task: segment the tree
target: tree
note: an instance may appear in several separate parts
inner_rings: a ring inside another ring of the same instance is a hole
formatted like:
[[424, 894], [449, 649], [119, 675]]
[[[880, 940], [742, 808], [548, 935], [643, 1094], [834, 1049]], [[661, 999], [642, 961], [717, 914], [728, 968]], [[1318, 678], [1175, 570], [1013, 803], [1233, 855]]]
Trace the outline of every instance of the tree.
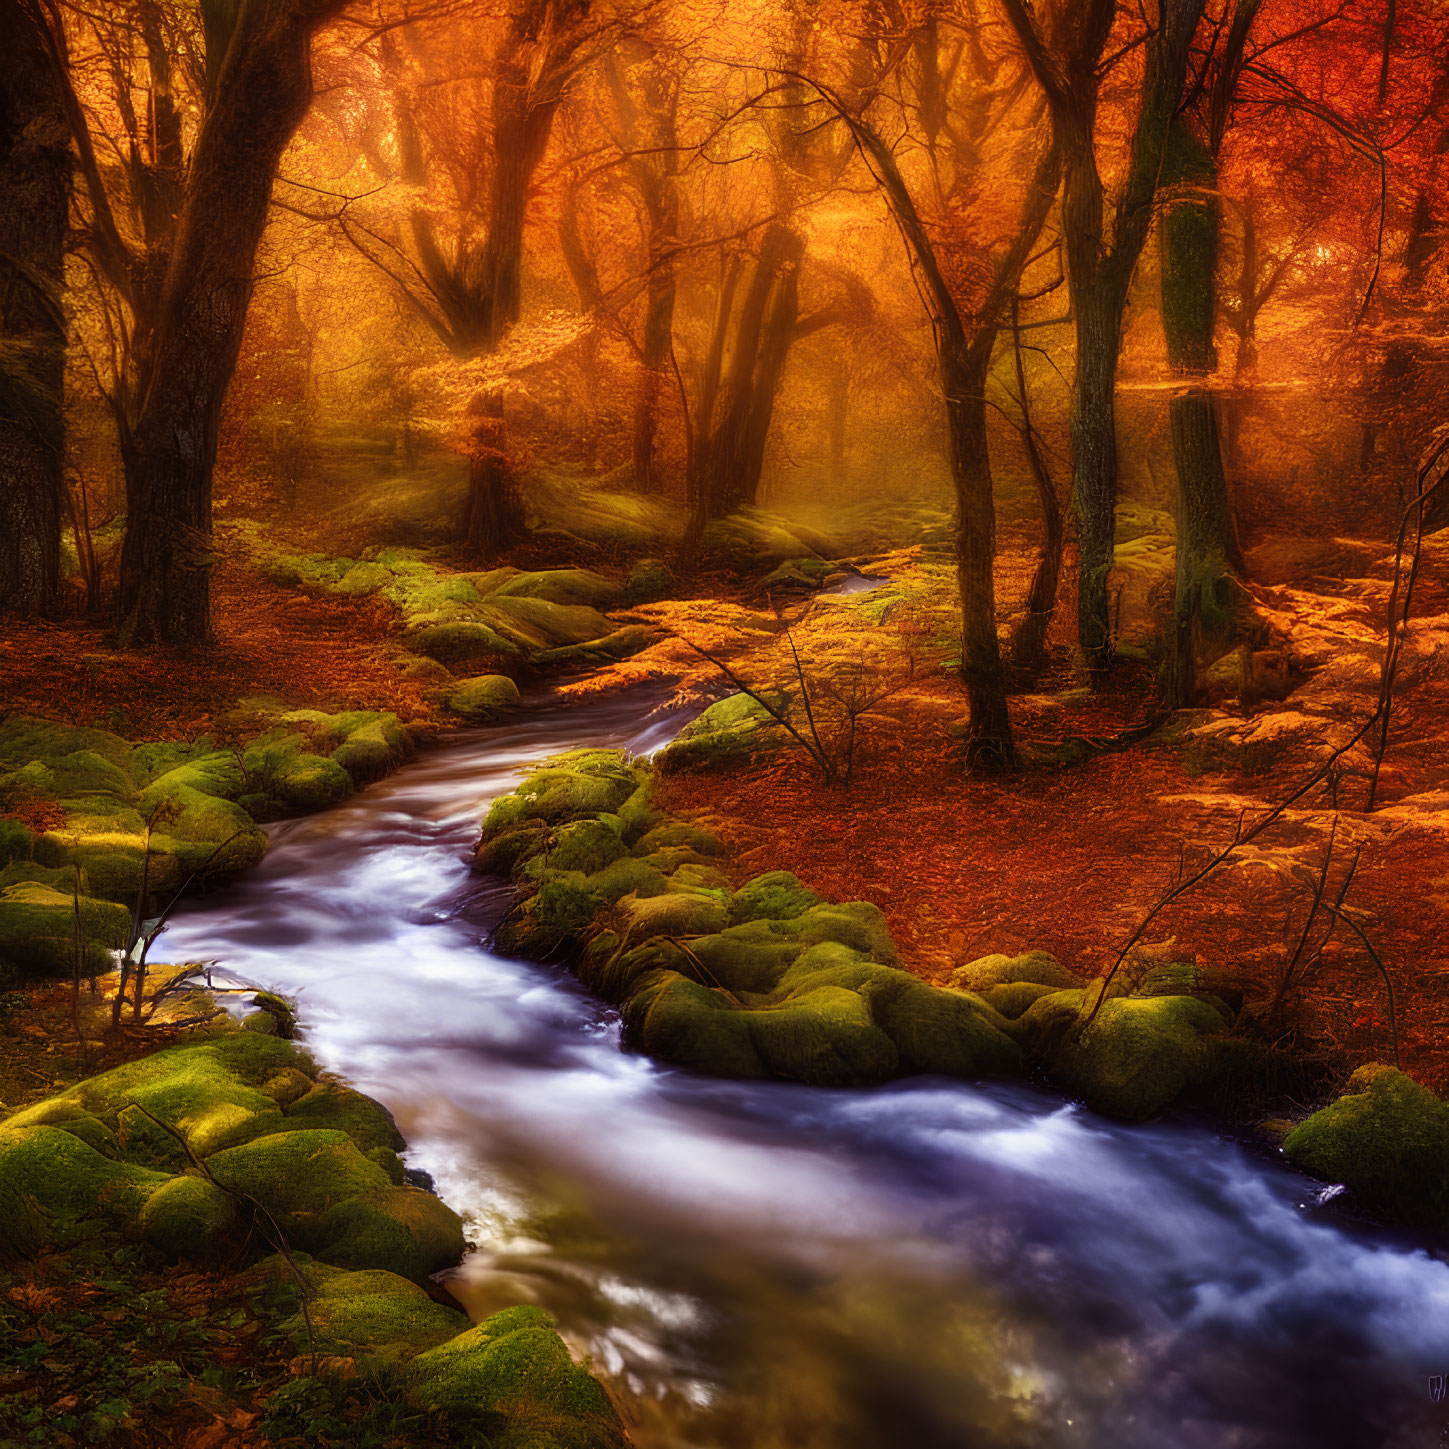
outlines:
[[61, 530], [64, 507], [64, 381], [67, 334], [62, 295], [71, 177], [71, 158], [63, 92], [52, 58], [54, 41], [50, 18], [36, 0], [0, 0], [0, 607], [31, 616], [53, 613], [59, 603]]
[[[970, 32], [947, 65], [940, 58], [940, 31], [932, 12], [914, 26], [898, 12], [886, 32], [888, 44], [856, 71], [857, 105], [817, 80], [815, 86], [845, 124], [900, 230], [915, 270], [920, 295], [931, 321], [949, 441], [949, 465], [956, 498], [955, 544], [963, 637], [961, 671], [969, 702], [968, 762], [990, 772], [1017, 765], [996, 616], [995, 584], [996, 522], [987, 430], [987, 383], [1001, 318], [1017, 292], [1056, 195], [1061, 163], [1055, 142], [1041, 149], [1002, 242], [982, 243], [968, 225], [987, 137], [999, 120], [989, 105], [995, 67]], [[914, 55], [912, 136], [925, 141], [927, 172], [914, 187], [870, 114], [886, 75], [900, 71], [907, 54]], [[951, 114], [951, 80], [957, 80], [966, 97]], [[918, 190], [933, 203], [931, 225], [917, 200]], [[960, 67], [969, 45], [973, 64], [967, 72]], [[995, 216], [974, 219], [988, 231]]]
[[[583, 0], [523, 0], [497, 25], [465, 8], [468, 30], [459, 30], [454, 12], [437, 24], [382, 27], [379, 40], [380, 71], [388, 102], [387, 116], [373, 115], [363, 142], [381, 173], [408, 191], [403, 217], [370, 222], [343, 210], [337, 218], [349, 240], [382, 270], [454, 357], [470, 361], [495, 350], [522, 308], [525, 223], [531, 188], [549, 145], [557, 110], [578, 74], [619, 40], [630, 16]], [[521, 537], [524, 517], [507, 451], [504, 395], [501, 387], [481, 392], [470, 402], [469, 485], [462, 535], [466, 553], [488, 561]]]
[[[90, 86], [113, 80], [111, 119], [120, 133], [101, 138], [125, 160], [120, 168], [101, 162], [90, 116], [73, 83], [69, 55], [58, 43], [56, 55], [89, 209], [85, 254], [108, 294], [114, 352], [109, 397], [117, 423], [126, 484], [127, 522], [120, 566], [119, 610], [123, 635], [136, 644], [203, 642], [211, 632], [212, 482], [222, 407], [236, 363], [254, 283], [255, 263], [281, 155], [312, 101], [311, 37], [346, 0], [203, 0], [197, 20], [149, 0], [135, 0], [123, 10], [81, 13], [98, 52], [85, 79]], [[138, 39], [143, 59], [139, 79], [127, 69]]]
[[1117, 14], [1116, 0], [1059, 0], [1040, 23], [1025, 0], [1003, 0], [1004, 8], [1048, 104], [1065, 174], [1061, 218], [1077, 350], [1072, 414], [1073, 484], [1079, 551], [1078, 640], [1091, 669], [1099, 675], [1110, 666], [1112, 647], [1108, 586], [1113, 557], [1118, 470], [1115, 409], [1115, 386], [1125, 308], [1132, 277], [1149, 231], [1170, 126], [1183, 94], [1191, 43], [1204, 7], [1204, 0], [1160, 0], [1158, 22], [1146, 33], [1140, 99], [1123, 181], [1113, 211], [1110, 234], [1106, 225], [1105, 189], [1097, 159], [1097, 121], [1105, 51]]

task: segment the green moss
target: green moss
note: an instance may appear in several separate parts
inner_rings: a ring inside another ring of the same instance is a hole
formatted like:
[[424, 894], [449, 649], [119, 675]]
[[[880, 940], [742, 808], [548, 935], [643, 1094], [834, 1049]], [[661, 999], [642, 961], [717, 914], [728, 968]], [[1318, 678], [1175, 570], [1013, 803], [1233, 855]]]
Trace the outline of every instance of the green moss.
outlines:
[[139, 1213], [138, 1226], [146, 1240], [169, 1256], [201, 1257], [215, 1253], [237, 1235], [240, 1219], [234, 1200], [224, 1191], [201, 1176], [175, 1176], [162, 1183], [150, 1195]]
[[[664, 774], [690, 769], [708, 769], [744, 762], [787, 742], [789, 737], [764, 706], [751, 696], [741, 693], [717, 702], [681, 730], [677, 736], [654, 757], [655, 768]], [[762, 695], [774, 709], [785, 712], [788, 706], [785, 696], [777, 692]]]
[[[50, 975], [66, 975], [74, 969], [76, 904], [73, 894], [38, 882], [22, 881], [0, 889], [0, 959], [26, 971]], [[79, 900], [84, 969], [102, 972], [110, 968], [109, 950], [123, 946], [130, 928], [130, 914], [123, 906], [83, 896]]]
[[480, 608], [480, 616], [489, 626], [533, 651], [587, 643], [601, 639], [613, 632], [616, 626], [597, 609], [583, 605], [566, 605], [553, 602], [545, 598], [504, 594], [495, 590]]
[[666, 889], [666, 878], [656, 867], [646, 861], [625, 857], [588, 876], [586, 886], [589, 892], [608, 902], [615, 902], [627, 894], [642, 898], [660, 895]]
[[439, 661], [451, 668], [474, 668], [514, 656], [520, 652], [518, 644], [487, 624], [476, 620], [458, 620], [434, 624], [419, 630], [413, 637], [413, 646], [417, 652]]
[[501, 597], [522, 597], [545, 600], [556, 605], [571, 606], [584, 606], [597, 610], [605, 610], [621, 606], [625, 600], [625, 590], [619, 583], [591, 571], [580, 569], [555, 569], [542, 571], [517, 573], [497, 587], [490, 595], [491, 600]]
[[1354, 1071], [1342, 1096], [1292, 1129], [1283, 1141], [1285, 1157], [1296, 1168], [1326, 1181], [1344, 1184], [1360, 1202], [1380, 1213], [1415, 1226], [1439, 1229], [1449, 1226], [1449, 1105], [1400, 1071], [1382, 1064], [1371, 1064]]
[[1060, 987], [1025, 981], [1003, 982], [987, 988], [983, 994], [983, 999], [995, 1010], [1008, 1020], [1015, 1020], [1023, 1015], [1034, 1002], [1045, 996], [1055, 994]]
[[506, 676], [493, 674], [477, 676], [460, 681], [448, 697], [448, 707], [470, 723], [487, 723], [497, 718], [504, 712], [521, 704], [521, 697], [516, 684]]
[[658, 559], [647, 558], [641, 560], [631, 570], [626, 579], [624, 588], [627, 603], [633, 605], [658, 600], [669, 596], [675, 588], [675, 581], [668, 567]]
[[[467, 1316], [431, 1299], [422, 1287], [397, 1274], [381, 1270], [345, 1270], [309, 1260], [299, 1266], [312, 1292], [307, 1304], [312, 1333], [300, 1310], [279, 1324], [300, 1352], [314, 1347], [319, 1354], [373, 1358], [385, 1362], [397, 1362], [434, 1348], [468, 1329]], [[279, 1259], [272, 1259], [263, 1266], [282, 1288], [292, 1287], [291, 1270]]]
[[339, 802], [352, 792], [353, 782], [342, 765], [331, 759], [313, 752], [307, 734], [284, 726], [266, 732], [253, 742], [244, 754], [244, 764], [249, 776], [263, 784], [268, 792], [288, 806], [308, 810], [325, 808]]
[[546, 880], [537, 894], [524, 901], [500, 924], [496, 936], [497, 945], [506, 952], [537, 960], [547, 959], [565, 945], [580, 940], [591, 923], [601, 900], [582, 884], [582, 877], [574, 879], [556, 875]]
[[594, 818], [570, 822], [559, 827], [547, 857], [548, 868], [557, 871], [578, 871], [588, 874], [596, 873], [629, 853], [618, 831], [607, 819]]
[[623, 1007], [625, 1039], [636, 1048], [671, 1063], [713, 1075], [740, 1078], [762, 1078], [769, 1072], [756, 1046], [745, 1011], [725, 995], [674, 972], [656, 971], [645, 977]]
[[[1142, 1120], [1162, 1109], [1188, 1089], [1203, 1085], [1226, 1068], [1231, 1047], [1223, 1034], [1230, 1024], [1218, 1007], [1190, 995], [1147, 998], [1121, 997], [1106, 999], [1089, 1029], [1069, 1036], [1048, 1063], [1051, 1074], [1098, 1111], [1127, 1120]], [[1031, 1028], [1037, 1026], [1038, 1016], [1070, 992], [1042, 998], [1029, 1009], [1022, 1021]]]
[[354, 783], [360, 785], [382, 778], [397, 764], [412, 757], [414, 750], [412, 738], [391, 713], [357, 724], [331, 752], [329, 758], [343, 769]]
[[411, 1390], [421, 1401], [451, 1410], [485, 1410], [498, 1414], [504, 1422], [490, 1438], [494, 1449], [625, 1449], [628, 1439], [606, 1394], [585, 1368], [575, 1363], [544, 1312], [529, 1305], [502, 1311], [413, 1360], [410, 1369]]
[[17, 1253], [30, 1254], [41, 1244], [65, 1241], [83, 1229], [84, 1220], [96, 1216], [123, 1221], [135, 1216], [153, 1190], [166, 1180], [165, 1175], [129, 1163], [110, 1160], [74, 1134], [56, 1127], [15, 1125], [12, 1120], [0, 1128], [0, 1243]]
[[156, 766], [166, 762], [165, 756], [158, 756], [155, 746], [147, 745], [133, 750], [127, 764], [132, 776], [142, 788], [138, 803], [143, 813], [148, 814], [175, 786], [185, 786], [200, 793], [226, 800], [236, 800], [244, 788], [244, 777], [240, 761], [230, 751], [205, 751], [169, 764], [168, 768], [158, 770]]
[[[83, 1081], [60, 1095], [117, 1129], [125, 1108], [137, 1106], [180, 1134], [199, 1157], [284, 1126], [278, 1103], [260, 1087], [279, 1072], [308, 1059], [288, 1042], [247, 1033], [232, 1033], [205, 1042], [166, 1049]], [[27, 1123], [44, 1102], [11, 1117], [11, 1124]], [[133, 1138], [121, 1133], [121, 1141], [128, 1152]]]
[[377, 592], [393, 584], [394, 576], [389, 569], [378, 563], [358, 562], [345, 572], [333, 587], [334, 591], [343, 595], [357, 597]]
[[533, 662], [540, 667], [559, 668], [582, 668], [590, 665], [627, 658], [647, 647], [655, 637], [648, 628], [638, 625], [629, 625], [618, 628], [599, 638], [582, 643], [558, 646], [535, 653]]
[[[637, 839], [633, 847], [635, 855], [646, 856], [669, 847], [683, 848], [701, 857], [719, 857], [727, 853], [726, 847], [713, 833], [682, 820], [672, 820], [654, 826]], [[772, 911], [757, 914], [774, 914]]]
[[871, 960], [889, 965], [897, 963], [897, 953], [882, 912], [870, 902], [848, 902], [844, 903], [824, 903], [811, 907], [788, 923], [788, 930], [806, 945], [822, 941], [837, 941], [865, 953]]
[[407, 1145], [388, 1109], [376, 1100], [341, 1083], [329, 1080], [320, 1082], [286, 1108], [286, 1124], [292, 1128], [331, 1128], [345, 1131], [364, 1152], [379, 1148], [399, 1152]]
[[[547, 826], [542, 820], [523, 819], [499, 828], [481, 841], [475, 856], [474, 868], [479, 871], [512, 876], [527, 860], [548, 850], [551, 834]], [[513, 801], [518, 797], [504, 797]]]
[[[418, 1188], [389, 1184], [379, 1192], [344, 1196], [325, 1211], [314, 1227], [306, 1225], [304, 1240], [317, 1255], [336, 1265], [357, 1269], [384, 1269], [419, 1282], [460, 1261], [466, 1246], [460, 1218], [434, 1195]], [[367, 1164], [387, 1181], [387, 1174], [371, 1163]]]
[[254, 1004], [257, 1009], [271, 1015], [276, 1023], [276, 1034], [286, 1039], [292, 1039], [296, 1033], [297, 1018], [294, 1006], [285, 998], [266, 991], [257, 991], [254, 995]]
[[760, 919], [790, 920], [798, 917], [816, 905], [823, 904], [823, 899], [804, 885], [791, 873], [784, 871], [771, 871], [753, 878], [736, 892], [732, 904], [732, 918], [735, 924]]
[[1079, 985], [1078, 981], [1061, 967], [1056, 958], [1045, 952], [1037, 951], [1014, 957], [999, 954], [984, 956], [959, 967], [952, 973], [951, 985], [970, 991], [985, 992], [994, 987], [1012, 983], [1029, 983], [1059, 990], [1071, 989]]
[[728, 921], [728, 908], [716, 898], [687, 892], [671, 892], [643, 897], [627, 896], [618, 903], [626, 924], [626, 935], [636, 940], [655, 935], [684, 936], [689, 937], [710, 935], [722, 929]]

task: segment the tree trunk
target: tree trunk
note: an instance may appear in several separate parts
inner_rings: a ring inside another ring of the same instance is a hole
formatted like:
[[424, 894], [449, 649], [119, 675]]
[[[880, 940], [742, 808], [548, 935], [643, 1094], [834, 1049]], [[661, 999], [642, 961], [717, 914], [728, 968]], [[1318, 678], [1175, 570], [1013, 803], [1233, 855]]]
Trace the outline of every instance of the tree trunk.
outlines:
[[1199, 647], [1206, 636], [1228, 644], [1237, 628], [1243, 569], [1223, 465], [1216, 404], [1204, 380], [1215, 370], [1216, 270], [1221, 213], [1216, 197], [1216, 167], [1210, 153], [1179, 118], [1172, 126], [1164, 182], [1185, 189], [1166, 212], [1162, 226], [1162, 315], [1169, 367], [1188, 384], [1168, 404], [1178, 485], [1176, 575], [1172, 633], [1163, 691], [1171, 707], [1186, 707], [1194, 697]]
[[215, 103], [205, 118], [190, 164], [186, 191], [146, 358], [142, 362], [138, 412], [122, 443], [127, 495], [127, 525], [120, 566], [121, 634], [134, 644], [201, 643], [211, 636], [212, 478], [222, 406], [236, 363], [253, 286], [255, 255], [267, 221], [272, 186], [282, 153], [311, 100], [310, 43], [313, 31], [343, 0], [292, 0], [288, 4], [242, 6], [218, 69]]
[[1113, 650], [1108, 577], [1113, 563], [1118, 466], [1114, 397], [1123, 307], [1114, 287], [1101, 283], [1075, 290], [1077, 365], [1071, 422], [1074, 468], [1073, 504], [1077, 523], [1080, 564], [1078, 603], [1078, 640], [1090, 670], [1101, 674], [1110, 667]]
[[781, 226], [771, 226], [765, 233], [751, 281], [743, 300], [731, 343], [731, 361], [723, 391], [720, 418], [708, 439], [708, 513], [711, 519], [756, 501], [773, 407], [798, 318], [798, 270], [804, 250], [803, 239]]
[[997, 631], [993, 568], [995, 556], [995, 515], [986, 426], [985, 378], [990, 358], [990, 334], [965, 354], [943, 347], [940, 362], [948, 425], [951, 471], [956, 497], [956, 550], [962, 624], [962, 674], [969, 702], [968, 765], [995, 774], [1018, 766], [1009, 712], [1006, 683]]
[[633, 454], [635, 485], [644, 493], [662, 492], [656, 454], [658, 405], [671, 344], [676, 295], [676, 284], [673, 265], [656, 259], [649, 280], [641, 354], [641, 373], [634, 411]]
[[66, 326], [62, 306], [64, 252], [67, 234], [71, 165], [64, 97], [48, 55], [39, 7], [24, 0], [0, 0], [0, 335], [4, 349], [0, 356], [0, 608], [31, 616], [53, 614], [60, 603], [60, 546], [64, 505], [64, 385]]
[[470, 405], [470, 414], [476, 419], [469, 450], [469, 484], [463, 543], [469, 558], [482, 563], [490, 563], [522, 536], [523, 522], [521, 506], [507, 454], [503, 394], [500, 388], [477, 394]]
[[1032, 424], [1020, 337], [1019, 302], [1013, 297], [1012, 316], [1014, 361], [1022, 425], [1022, 437], [1042, 512], [1043, 539], [1021, 621], [1012, 636], [1010, 652], [1012, 668], [1027, 679], [1036, 679], [1047, 663], [1046, 641], [1055, 610], [1065, 542], [1062, 514], [1054, 486]]

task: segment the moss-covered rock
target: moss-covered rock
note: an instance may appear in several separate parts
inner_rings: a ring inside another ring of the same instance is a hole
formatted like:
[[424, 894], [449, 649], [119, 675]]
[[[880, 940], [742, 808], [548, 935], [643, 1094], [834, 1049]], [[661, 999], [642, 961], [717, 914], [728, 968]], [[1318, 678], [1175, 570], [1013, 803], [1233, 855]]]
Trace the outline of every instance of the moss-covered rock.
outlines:
[[[133, 1106], [179, 1134], [191, 1151], [202, 1157], [219, 1149], [284, 1127], [280, 1105], [263, 1089], [280, 1071], [308, 1059], [288, 1042], [247, 1033], [231, 1033], [205, 1042], [166, 1049], [83, 1081], [53, 1099], [71, 1102], [116, 1130], [120, 1125], [122, 1111]], [[34, 1114], [49, 1107], [43, 1102], [14, 1115], [8, 1123], [19, 1126], [36, 1119]]]
[[574, 1362], [547, 1315], [536, 1307], [522, 1306], [504, 1310], [411, 1361], [409, 1368], [410, 1389], [419, 1400], [450, 1410], [482, 1410], [500, 1415], [500, 1427], [489, 1439], [494, 1449], [625, 1449], [628, 1440], [609, 1398], [584, 1367]]
[[17, 1254], [31, 1254], [42, 1244], [67, 1241], [83, 1229], [87, 1219], [125, 1220], [135, 1218], [151, 1194], [167, 1176], [131, 1163], [109, 1159], [75, 1135], [58, 1127], [19, 1125], [9, 1121], [0, 1128], [0, 1242]]
[[380, 779], [398, 764], [411, 758], [416, 750], [411, 736], [392, 714], [381, 714], [350, 729], [343, 741], [331, 750], [329, 758], [343, 769], [354, 783], [360, 785]]
[[237, 1235], [241, 1220], [234, 1199], [215, 1184], [200, 1176], [180, 1175], [166, 1180], [150, 1193], [137, 1218], [142, 1237], [171, 1257], [203, 1257], [217, 1252]]
[[[385, 1363], [397, 1363], [436, 1347], [470, 1328], [466, 1315], [431, 1299], [423, 1288], [400, 1275], [382, 1270], [348, 1270], [331, 1267], [308, 1257], [296, 1262], [310, 1289], [307, 1318], [299, 1310], [283, 1320], [279, 1328], [290, 1335], [299, 1352], [314, 1348], [318, 1354], [372, 1359]], [[279, 1258], [268, 1260], [258, 1268], [285, 1289], [293, 1288], [291, 1269]]]
[[412, 638], [412, 646], [417, 653], [433, 658], [455, 671], [471, 669], [517, 656], [521, 652], [518, 644], [488, 624], [478, 620], [463, 619], [432, 624], [419, 630]]
[[632, 568], [625, 581], [625, 599], [630, 605], [651, 602], [668, 597], [675, 587], [675, 581], [670, 570], [660, 559], [647, 558], [641, 560]]
[[367, 1158], [348, 1134], [331, 1128], [276, 1132], [210, 1155], [206, 1164], [221, 1186], [262, 1207], [292, 1243], [336, 1265], [354, 1268], [382, 1268], [418, 1282], [458, 1260], [464, 1248], [460, 1219], [438, 1199], [420, 1189], [394, 1186], [384, 1169]]
[[[742, 692], [718, 701], [681, 729], [678, 735], [655, 756], [655, 766], [663, 774], [682, 770], [716, 768], [748, 761], [763, 752], [775, 749], [789, 741], [788, 734], [760, 701]], [[761, 696], [774, 709], [783, 713], [789, 708], [784, 694], [765, 692]]]
[[589, 607], [595, 610], [607, 610], [621, 606], [625, 601], [625, 588], [616, 581], [585, 569], [555, 569], [514, 574], [490, 592], [489, 598], [520, 597], [545, 600], [556, 605]]
[[1379, 1213], [1415, 1226], [1439, 1229], [1449, 1227], [1449, 1105], [1399, 1070], [1377, 1063], [1358, 1068], [1349, 1079], [1344, 1095], [1294, 1127], [1283, 1140], [1284, 1155], [1293, 1166], [1315, 1177], [1346, 1186], [1357, 1201]]
[[[0, 959], [25, 971], [51, 975], [69, 974], [73, 969], [76, 952], [76, 900], [73, 894], [36, 881], [22, 881], [0, 889]], [[109, 950], [124, 947], [130, 927], [130, 914], [124, 906], [82, 895], [79, 900], [83, 970], [104, 972], [110, 965]]]
[[758, 919], [788, 920], [796, 918], [813, 907], [824, 903], [822, 898], [801, 883], [795, 875], [785, 871], [771, 871], [752, 878], [735, 893], [732, 905], [732, 919], [736, 924]]
[[283, 726], [266, 732], [249, 746], [243, 758], [249, 775], [263, 784], [267, 791], [288, 806], [305, 810], [322, 809], [338, 803], [353, 792], [353, 782], [343, 765], [328, 757], [314, 752], [306, 734]]
[[626, 923], [625, 934], [635, 940], [658, 935], [692, 937], [712, 934], [724, 928], [728, 920], [728, 908], [715, 897], [688, 892], [673, 891], [644, 897], [626, 896], [619, 901], [619, 909]]
[[493, 721], [508, 710], [521, 705], [521, 696], [516, 684], [507, 676], [494, 674], [471, 677], [460, 681], [447, 698], [448, 707], [468, 722], [480, 724]]
[[1084, 1001], [1076, 992], [1061, 992], [1042, 997], [1025, 1012], [1022, 1025], [1038, 1034], [1055, 1017], [1060, 1024], [1063, 1008], [1074, 1018], [1048, 1062], [1050, 1074], [1098, 1111], [1127, 1120], [1146, 1120], [1186, 1091], [1204, 1084], [1225, 1070], [1233, 1049], [1225, 1034], [1231, 1023], [1216, 1005], [1192, 996], [1116, 997], [1103, 1001], [1092, 1025], [1081, 1030], [1075, 1019]]
[[287, 1126], [299, 1129], [313, 1126], [344, 1130], [365, 1153], [381, 1147], [399, 1153], [407, 1146], [390, 1111], [375, 1099], [334, 1080], [323, 1080], [286, 1107]]
[[983, 992], [1005, 984], [1028, 983], [1058, 990], [1073, 989], [1081, 984], [1049, 953], [1038, 951], [1013, 957], [999, 954], [978, 958], [955, 969], [950, 977], [952, 985], [965, 990]]

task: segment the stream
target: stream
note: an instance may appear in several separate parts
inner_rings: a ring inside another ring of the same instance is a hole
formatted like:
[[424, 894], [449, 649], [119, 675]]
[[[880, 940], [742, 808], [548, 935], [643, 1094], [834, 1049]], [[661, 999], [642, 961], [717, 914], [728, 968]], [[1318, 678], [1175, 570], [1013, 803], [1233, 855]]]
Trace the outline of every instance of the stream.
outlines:
[[1403, 1449], [1449, 1444], [1449, 1405], [1432, 1402], [1430, 1376], [1449, 1372], [1449, 1266], [1410, 1237], [1359, 1226], [1334, 1211], [1328, 1191], [1201, 1121], [1175, 1116], [1144, 1126], [1116, 1125], [1033, 1085], [918, 1078], [863, 1091], [701, 1078], [619, 1051], [617, 1019], [563, 970], [499, 958], [486, 941], [512, 899], [505, 883], [472, 875], [467, 861], [486, 805], [544, 756], [582, 745], [654, 749], [679, 726], [634, 693], [564, 707], [547, 700], [506, 726], [448, 734], [393, 776], [327, 812], [274, 827], [267, 860], [233, 887], [185, 902], [156, 952], [296, 996], [309, 1046], [322, 1063], [389, 1105], [410, 1143], [409, 1164], [429, 1171], [477, 1245], [448, 1285], [476, 1317], [521, 1300], [541, 1303], [616, 1393], [639, 1449], [905, 1449], [1085, 1446], [1123, 1449], [1265, 1449], [1292, 1446]]

